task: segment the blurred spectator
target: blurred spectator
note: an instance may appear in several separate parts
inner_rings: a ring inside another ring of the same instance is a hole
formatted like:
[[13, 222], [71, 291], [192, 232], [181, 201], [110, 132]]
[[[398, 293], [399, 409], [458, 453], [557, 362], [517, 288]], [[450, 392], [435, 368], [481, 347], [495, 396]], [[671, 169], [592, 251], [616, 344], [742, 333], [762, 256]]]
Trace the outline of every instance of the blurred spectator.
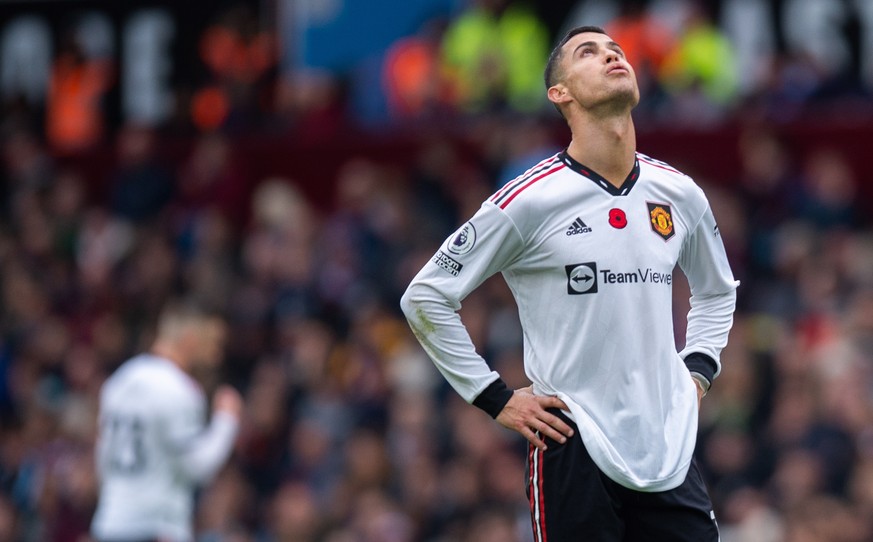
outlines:
[[321, 270], [317, 286], [318, 296], [330, 307], [340, 307], [349, 312], [354, 305], [365, 304], [374, 297], [396, 288], [390, 271], [396, 267], [400, 254], [413, 232], [412, 221], [408, 204], [410, 196], [403, 180], [396, 172], [365, 159], [357, 159], [345, 164], [340, 170], [337, 181], [336, 210], [325, 222], [318, 248], [317, 263]]
[[198, 542], [204, 542], [238, 540], [243, 541], [251, 539], [246, 536], [248, 529], [246, 523], [250, 518], [255, 504], [250, 485], [238, 469], [232, 466], [220, 473], [214, 482], [206, 489], [200, 497], [199, 511], [196, 523], [200, 534], [196, 537]]
[[763, 84], [752, 90], [748, 99], [747, 109], [762, 117], [784, 122], [796, 119], [815, 98], [824, 81], [825, 75], [824, 71], [811, 56], [798, 53], [769, 57], [769, 64]]
[[40, 516], [51, 519], [46, 525], [45, 540], [55, 542], [76, 542], [88, 533], [91, 518], [97, 502], [97, 480], [94, 467], [92, 446], [95, 436], [95, 405], [87, 403], [84, 398], [72, 393], [64, 405], [59, 434], [47, 449], [41, 474], [43, 478], [40, 497]]
[[713, 22], [701, 4], [692, 3], [680, 34], [677, 46], [664, 61], [661, 71], [661, 78], [666, 89], [673, 94], [672, 121], [679, 119], [696, 124], [721, 120], [725, 113], [725, 109], [733, 104], [737, 97], [738, 83], [733, 47], [723, 32]]
[[459, 193], [467, 189], [459, 184], [458, 174], [462, 166], [462, 159], [452, 141], [445, 138], [439, 138], [429, 142], [418, 151], [411, 173], [413, 215], [420, 218], [418, 226], [411, 235], [413, 245], [431, 247], [439, 243], [457, 224], [457, 204]]
[[860, 516], [844, 502], [838, 499], [823, 496], [806, 499], [795, 508], [787, 517], [784, 542], [859, 542], [870, 539], [871, 531], [864, 518]]
[[807, 156], [803, 163], [802, 184], [797, 192], [795, 214], [819, 230], [828, 230], [840, 228], [850, 228], [860, 225], [861, 217], [856, 204], [857, 185], [852, 170], [841, 151], [823, 148]]
[[449, 24], [442, 43], [442, 59], [456, 102], [462, 110], [479, 111], [508, 107], [517, 111], [529, 112], [539, 110], [544, 104], [541, 75], [548, 55], [548, 36], [545, 27], [523, 3], [506, 0], [469, 0], [470, 6]]
[[103, 208], [91, 208], [84, 217], [76, 243], [76, 258], [81, 284], [91, 294], [102, 291], [111, 286], [110, 281], [117, 264], [129, 253], [134, 242], [132, 228], [127, 222], [113, 217]]
[[784, 542], [784, 525], [776, 511], [772, 509], [767, 502], [766, 497], [756, 490], [747, 487], [739, 489], [733, 492], [720, 522], [721, 539], [727, 542]]
[[322, 526], [322, 516], [318, 503], [309, 486], [303, 483], [289, 482], [282, 486], [273, 498], [268, 516], [268, 534], [262, 537], [263, 542], [313, 542], [317, 539], [317, 535]]
[[748, 236], [747, 240], [751, 269], [754, 274], [767, 276], [773, 269], [773, 245], [775, 232], [792, 214], [790, 196], [796, 192], [798, 183], [797, 172], [792, 171], [793, 161], [784, 142], [774, 133], [758, 126], [745, 128], [739, 140], [739, 156], [742, 169], [737, 190], [745, 206], [744, 213], [748, 222]]
[[244, 127], [249, 121], [259, 121], [268, 100], [262, 93], [269, 89], [263, 78], [276, 65], [276, 45], [272, 33], [262, 27], [256, 16], [245, 3], [237, 3], [219, 14], [215, 23], [204, 30], [200, 40], [199, 49], [201, 59], [211, 72], [211, 81], [197, 91], [192, 98], [191, 114], [194, 125], [202, 131], [207, 132], [226, 126], [237, 128]]
[[236, 228], [240, 227], [245, 223], [247, 210], [246, 203], [248, 183], [244, 175], [244, 170], [235, 162], [233, 150], [225, 137], [217, 133], [202, 135], [197, 141], [189, 157], [178, 173], [178, 193], [173, 211], [176, 226], [181, 233], [191, 228], [199, 213], [211, 210], [217, 211]]
[[386, 52], [383, 69], [382, 83], [390, 112], [395, 119], [418, 118], [437, 112], [442, 104], [448, 100], [446, 86], [441, 76], [439, 42], [439, 35], [435, 24], [431, 24], [417, 35], [400, 39], [394, 42]]
[[51, 146], [58, 152], [63, 154], [81, 151], [98, 143], [104, 135], [104, 114], [102, 101], [111, 83], [112, 71], [108, 60], [101, 58], [88, 58], [74, 38], [69, 39], [53, 64], [46, 107], [46, 132]]
[[52, 158], [34, 133], [22, 128], [14, 128], [3, 140], [3, 161], [5, 165], [2, 178], [3, 182], [2, 202], [5, 221], [20, 219], [20, 215], [25, 210], [20, 208], [51, 184], [55, 170]]
[[155, 135], [152, 129], [144, 126], [127, 125], [118, 135], [118, 153], [116, 170], [112, 176], [111, 197], [111, 208], [116, 215], [134, 223], [142, 223], [157, 216], [171, 200], [175, 189], [174, 182], [169, 172], [160, 165], [156, 153]]
[[4, 495], [0, 494], [0, 541], [5, 542], [15, 542], [21, 539], [21, 532], [19, 526], [19, 520], [17, 516], [15, 507], [9, 498]]
[[86, 188], [80, 173], [73, 170], [66, 170], [58, 173], [54, 182], [46, 196], [46, 211], [51, 219], [54, 232], [54, 247], [58, 254], [66, 261], [72, 261], [75, 253], [78, 234], [84, 217], [86, 200]]
[[305, 141], [322, 144], [329, 141], [344, 129], [346, 122], [346, 113], [344, 99], [344, 90], [339, 80], [330, 73], [315, 71], [306, 71], [284, 77], [276, 83], [275, 109], [284, 126], [291, 128], [295, 134], [305, 134]]

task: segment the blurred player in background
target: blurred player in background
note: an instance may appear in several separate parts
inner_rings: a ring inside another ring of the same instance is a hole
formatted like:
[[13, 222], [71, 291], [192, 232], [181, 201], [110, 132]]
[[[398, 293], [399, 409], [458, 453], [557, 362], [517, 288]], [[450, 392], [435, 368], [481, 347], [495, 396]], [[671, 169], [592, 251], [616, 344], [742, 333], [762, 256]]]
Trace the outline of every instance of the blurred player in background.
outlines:
[[225, 322], [218, 316], [189, 304], [169, 304], [159, 317], [156, 339], [150, 351], [128, 360], [108, 379], [101, 390], [97, 450], [97, 468], [100, 481], [99, 503], [92, 524], [92, 534], [100, 542], [159, 541], [193, 541], [193, 508], [195, 487], [211, 479], [229, 457], [237, 434], [242, 403], [240, 395], [230, 386], [221, 386], [214, 395], [211, 422], [206, 423], [207, 396], [190, 374], [201, 369], [215, 369], [221, 360], [226, 331]]
[[[450, 238], [416, 276], [402, 299], [402, 307], [415, 333], [444, 376], [463, 397], [530, 441], [527, 488], [535, 541], [670, 542], [717, 542], [719, 535], [709, 496], [692, 457], [696, 440], [699, 402], [720, 370], [720, 356], [732, 324], [736, 286], [716, 224], [704, 193], [690, 178], [667, 165], [636, 152], [636, 138], [631, 112], [641, 97], [635, 75], [619, 44], [598, 27], [580, 27], [570, 32], [553, 51], [545, 72], [547, 94], [571, 127], [572, 140], [566, 150], [549, 157], [500, 189]], [[501, 271], [515, 298], [524, 332], [524, 366], [532, 387], [512, 391], [477, 352], [456, 310], [472, 290], [495, 273]], [[672, 278], [677, 263], [688, 278], [692, 293], [685, 349], [677, 353], [672, 322]]]

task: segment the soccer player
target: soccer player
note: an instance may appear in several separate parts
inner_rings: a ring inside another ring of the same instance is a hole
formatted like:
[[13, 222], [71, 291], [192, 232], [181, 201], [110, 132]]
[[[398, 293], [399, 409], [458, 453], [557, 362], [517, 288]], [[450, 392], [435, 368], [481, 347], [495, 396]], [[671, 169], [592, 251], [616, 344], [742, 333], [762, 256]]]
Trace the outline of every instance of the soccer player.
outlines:
[[232, 387], [222, 386], [215, 391], [211, 421], [206, 425], [206, 396], [190, 373], [202, 369], [213, 369], [221, 360], [226, 331], [223, 319], [192, 304], [169, 304], [159, 317], [156, 339], [150, 351], [128, 360], [105, 382], [100, 395], [99, 431], [96, 454], [100, 489], [99, 500], [91, 531], [98, 542], [165, 541], [193, 541], [193, 504], [195, 487], [208, 481], [229, 457], [238, 429], [242, 398]]
[[[492, 195], [472, 218], [451, 235], [410, 284], [400, 303], [418, 340], [460, 396], [528, 439], [528, 490], [535, 541], [659, 541], [716, 542], [718, 531], [708, 494], [692, 456], [696, 440], [699, 402], [721, 369], [719, 358], [732, 324], [736, 287], [714, 217], [702, 191], [690, 178], [666, 164], [637, 153], [631, 112], [640, 99], [636, 78], [619, 45], [596, 26], [573, 29], [552, 52], [545, 73], [547, 95], [571, 127], [572, 139], [567, 149], [542, 161]], [[456, 311], [473, 288], [500, 271], [514, 295], [523, 329], [525, 371], [533, 386], [512, 391], [477, 352]], [[673, 272], [677, 262], [688, 279], [692, 291], [685, 349], [676, 352], [671, 309]]]

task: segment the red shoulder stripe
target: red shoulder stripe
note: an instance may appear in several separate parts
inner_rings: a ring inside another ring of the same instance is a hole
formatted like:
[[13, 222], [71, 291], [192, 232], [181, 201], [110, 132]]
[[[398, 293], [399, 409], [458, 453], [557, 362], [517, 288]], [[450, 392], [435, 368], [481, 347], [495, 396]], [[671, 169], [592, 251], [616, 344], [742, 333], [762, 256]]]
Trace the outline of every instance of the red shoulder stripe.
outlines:
[[666, 164], [657, 162], [650, 158], [643, 155], [638, 154], [638, 159], [643, 162], [649, 165], [674, 173], [681, 175], [686, 176], [685, 174], [677, 170]]
[[532, 176], [552, 166], [557, 157], [558, 156], [553, 156], [538, 163], [505, 185], [494, 194], [490, 199], [491, 202], [498, 204], [500, 199], [513, 190]]
[[562, 162], [557, 162], [556, 166], [535, 177], [521, 186], [514, 190], [514, 192], [510, 195], [499, 205], [501, 209], [505, 209], [517, 196], [529, 187], [544, 178], [566, 167]]

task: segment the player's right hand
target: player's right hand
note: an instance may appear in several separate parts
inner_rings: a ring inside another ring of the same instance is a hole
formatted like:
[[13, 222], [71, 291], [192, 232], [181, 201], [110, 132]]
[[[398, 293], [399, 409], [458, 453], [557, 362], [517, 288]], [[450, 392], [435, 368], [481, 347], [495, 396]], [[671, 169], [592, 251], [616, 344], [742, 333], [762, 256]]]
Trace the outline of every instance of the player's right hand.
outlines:
[[239, 420], [243, 407], [243, 401], [241, 395], [232, 386], [226, 385], [221, 385], [216, 390], [213, 399], [213, 412], [216, 413], [222, 412], [230, 415]]
[[532, 387], [516, 389], [496, 419], [503, 426], [518, 432], [537, 448], [544, 451], [548, 448], [542, 437], [547, 437], [557, 442], [564, 443], [569, 438], [573, 436], [573, 430], [561, 419], [547, 411], [548, 408], [568, 409], [565, 403], [555, 396], [537, 396], [532, 393]]

